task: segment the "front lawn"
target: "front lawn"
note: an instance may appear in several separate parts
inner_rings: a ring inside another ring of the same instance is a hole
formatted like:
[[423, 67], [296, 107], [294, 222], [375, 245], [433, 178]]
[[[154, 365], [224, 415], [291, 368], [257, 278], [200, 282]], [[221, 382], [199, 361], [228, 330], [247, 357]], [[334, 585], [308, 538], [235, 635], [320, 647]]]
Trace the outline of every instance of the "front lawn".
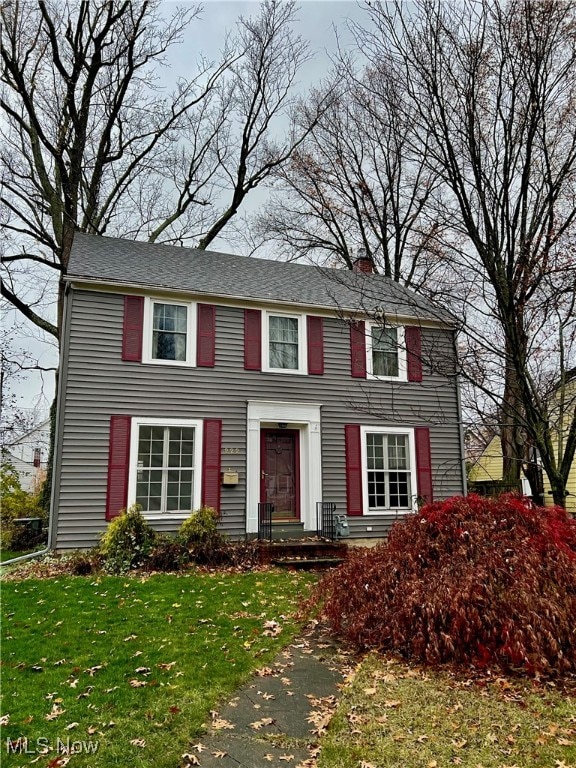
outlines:
[[319, 768], [447, 768], [452, 765], [467, 768], [576, 768], [576, 700], [573, 694], [546, 683], [512, 680], [497, 675], [474, 679], [427, 670], [420, 667], [401, 663], [391, 658], [369, 655], [359, 666], [357, 673], [343, 694], [322, 745]]
[[[41, 755], [35, 766], [63, 765], [70, 756], [69, 766], [121, 766], [175, 768], [210, 718], [210, 711], [254, 669], [270, 659], [298, 628], [292, 619], [313, 577], [305, 574], [268, 571], [243, 574], [215, 573], [211, 574], [157, 575], [148, 578], [103, 576], [83, 578], [77, 577], [9, 582], [2, 585], [2, 766], [29, 765]], [[75, 755], [65, 755], [66, 747], [73, 747]], [[65, 759], [52, 763], [60, 755]]]

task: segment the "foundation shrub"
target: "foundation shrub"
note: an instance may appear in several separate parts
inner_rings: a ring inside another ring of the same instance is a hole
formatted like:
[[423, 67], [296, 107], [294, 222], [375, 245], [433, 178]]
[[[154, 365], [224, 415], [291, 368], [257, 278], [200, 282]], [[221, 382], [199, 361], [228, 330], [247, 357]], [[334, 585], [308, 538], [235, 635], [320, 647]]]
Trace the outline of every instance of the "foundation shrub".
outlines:
[[147, 559], [157, 539], [157, 534], [147, 522], [141, 513], [141, 508], [136, 504], [123, 511], [111, 521], [102, 536], [100, 544], [100, 552], [104, 558], [104, 570], [113, 573], [123, 573], [141, 566]]
[[187, 548], [174, 536], [164, 535], [158, 535], [143, 565], [146, 570], [153, 571], [173, 572], [180, 571], [189, 562], [190, 558]]
[[426, 505], [416, 514], [394, 525], [387, 542], [374, 548], [353, 550], [345, 564], [325, 578], [319, 588], [326, 614], [334, 629], [358, 648], [396, 651], [408, 658], [430, 664], [474, 665], [481, 668], [494, 667], [521, 674], [550, 676], [576, 673], [576, 523], [560, 508], [540, 508], [519, 497], [508, 496], [492, 499], [471, 495]]
[[86, 551], [75, 551], [64, 557], [68, 566], [68, 572], [76, 576], [86, 576], [98, 573], [102, 566], [103, 562], [102, 556], [98, 550], [94, 549]]
[[191, 560], [200, 564], [220, 564], [222, 556], [221, 552], [226, 543], [226, 537], [218, 531], [218, 514], [212, 507], [202, 506], [183, 522], [178, 532], [178, 539], [188, 552]]

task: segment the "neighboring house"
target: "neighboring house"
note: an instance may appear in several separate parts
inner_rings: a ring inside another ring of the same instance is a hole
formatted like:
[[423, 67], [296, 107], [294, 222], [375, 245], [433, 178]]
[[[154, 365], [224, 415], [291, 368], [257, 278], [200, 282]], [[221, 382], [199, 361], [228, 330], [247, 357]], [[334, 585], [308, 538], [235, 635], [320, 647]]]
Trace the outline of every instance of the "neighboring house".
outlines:
[[[497, 495], [502, 492], [512, 490], [508, 487], [504, 488], [502, 484], [503, 470], [503, 457], [500, 436], [495, 434], [485, 447], [472, 462], [468, 474], [469, 488], [470, 492], [480, 492], [489, 495]], [[523, 494], [530, 495], [530, 486], [528, 480], [522, 476], [517, 490], [521, 490]]]
[[442, 498], [464, 492], [465, 484], [453, 331], [448, 315], [389, 279], [369, 273], [371, 262], [362, 258], [353, 272], [79, 234], [75, 236], [66, 282], [54, 480], [52, 546], [60, 549], [93, 546], [111, 518], [136, 501], [154, 528], [174, 532], [191, 511], [205, 503], [219, 510], [221, 529], [235, 537], [258, 534], [260, 502], [273, 503], [275, 520], [300, 521], [312, 535], [317, 529], [316, 504], [321, 501], [336, 503], [338, 513], [348, 516], [351, 538], [383, 537], [394, 520], [416, 509], [418, 499]]
[[7, 443], [3, 451], [3, 462], [8, 462], [13, 466], [18, 474], [22, 490], [36, 494], [45, 478], [50, 442], [50, 420], [45, 420], [14, 441]]
[[[484, 489], [489, 493], [497, 492], [503, 476], [503, 460], [501, 443], [499, 435], [495, 435], [486, 446], [470, 468], [468, 475], [471, 491], [475, 491], [475, 485], [480, 489]], [[557, 457], [561, 454], [564, 449], [562, 442], [566, 437], [568, 430], [568, 425], [573, 415], [576, 402], [576, 377], [575, 372], [570, 372], [567, 383], [565, 395], [564, 413], [563, 417], [558, 416], [558, 423], [553, 435]], [[566, 509], [572, 513], [576, 513], [576, 460], [574, 460], [568, 477], [567, 488]], [[553, 501], [550, 484], [545, 473], [543, 473], [544, 502], [546, 506], [553, 506]], [[522, 492], [527, 495], [531, 495], [530, 486], [527, 479], [522, 476], [521, 481]]]

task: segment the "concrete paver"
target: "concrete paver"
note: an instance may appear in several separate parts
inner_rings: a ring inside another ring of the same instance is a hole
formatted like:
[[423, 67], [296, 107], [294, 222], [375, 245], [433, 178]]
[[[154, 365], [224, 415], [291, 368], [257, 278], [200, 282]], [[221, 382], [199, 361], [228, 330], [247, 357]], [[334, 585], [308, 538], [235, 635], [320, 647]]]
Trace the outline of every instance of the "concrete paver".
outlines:
[[312, 758], [318, 738], [317, 729], [323, 716], [335, 707], [348, 658], [332, 640], [324, 627], [313, 621], [297, 639], [279, 654], [272, 664], [259, 670], [213, 717], [212, 726], [201, 740], [201, 750], [191, 747], [189, 764], [209, 768], [268, 768], [272, 766], [296, 767], [314, 765]]

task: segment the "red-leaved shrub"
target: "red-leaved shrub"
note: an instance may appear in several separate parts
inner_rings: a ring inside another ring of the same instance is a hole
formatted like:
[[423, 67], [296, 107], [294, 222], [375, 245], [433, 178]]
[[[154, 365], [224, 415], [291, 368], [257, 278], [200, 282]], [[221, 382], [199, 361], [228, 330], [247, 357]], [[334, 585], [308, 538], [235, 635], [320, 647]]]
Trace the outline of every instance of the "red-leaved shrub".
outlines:
[[387, 542], [374, 548], [353, 550], [344, 565], [326, 576], [320, 587], [325, 614], [336, 631], [361, 649], [395, 650], [408, 658], [432, 664], [447, 663], [494, 666], [531, 675], [576, 673], [576, 523], [560, 508], [534, 508], [526, 500], [512, 496], [491, 499], [472, 495], [427, 505], [420, 512], [394, 525]]

